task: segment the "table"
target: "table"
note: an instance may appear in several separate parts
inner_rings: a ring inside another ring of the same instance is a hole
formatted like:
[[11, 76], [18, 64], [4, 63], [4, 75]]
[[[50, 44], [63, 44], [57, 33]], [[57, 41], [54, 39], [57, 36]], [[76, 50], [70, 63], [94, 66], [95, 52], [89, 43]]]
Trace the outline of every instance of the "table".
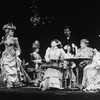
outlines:
[[[76, 84], [79, 85], [79, 68], [78, 70], [79, 66], [79, 63], [83, 61], [84, 60], [91, 60], [91, 58], [89, 57], [73, 57], [71, 58], [67, 58], [63, 60], [65, 61], [74, 62], [76, 65]], [[65, 82], [65, 84], [66, 84], [66, 83]]]

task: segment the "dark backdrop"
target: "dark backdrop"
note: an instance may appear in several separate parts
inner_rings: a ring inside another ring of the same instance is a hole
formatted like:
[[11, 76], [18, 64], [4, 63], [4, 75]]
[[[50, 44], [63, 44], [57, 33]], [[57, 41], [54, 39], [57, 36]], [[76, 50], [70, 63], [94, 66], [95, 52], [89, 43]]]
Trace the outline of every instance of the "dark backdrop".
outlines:
[[[38, 39], [40, 42], [40, 47], [41, 45], [40, 52], [41, 56], [44, 57], [45, 51], [48, 46], [50, 46], [50, 44], [51, 40], [55, 38], [59, 39], [62, 43], [64, 46], [66, 43], [66, 37], [63, 32], [64, 28], [66, 25], [69, 26], [71, 31], [72, 31], [71, 36], [71, 41], [77, 45], [79, 48], [79, 43], [80, 39], [85, 38], [87, 38], [90, 42], [90, 46], [94, 48], [100, 49], [100, 44], [99, 46], [100, 40], [100, 39], [98, 35], [100, 34], [100, 3], [91, 1], [91, 2], [84, 1], [68, 0], [44, 0], [1, 0], [0, 3], [0, 37], [1, 37], [5, 34], [3, 30], [2, 29], [3, 25], [9, 23], [7, 22], [12, 22], [17, 28], [17, 30], [15, 32], [15, 37], [16, 35], [19, 39], [20, 45], [22, 50], [21, 59], [25, 59], [27, 62], [29, 59], [29, 54], [31, 51], [31, 46], [35, 39]], [[39, 10], [40, 16], [52, 16], [53, 18], [51, 22], [40, 26], [34, 27], [32, 23], [30, 22], [30, 18], [33, 14], [32, 9], [30, 9], [31, 5], [32, 5], [32, 1], [35, 1]], [[1, 48], [2, 51], [4, 49], [2, 45]]]

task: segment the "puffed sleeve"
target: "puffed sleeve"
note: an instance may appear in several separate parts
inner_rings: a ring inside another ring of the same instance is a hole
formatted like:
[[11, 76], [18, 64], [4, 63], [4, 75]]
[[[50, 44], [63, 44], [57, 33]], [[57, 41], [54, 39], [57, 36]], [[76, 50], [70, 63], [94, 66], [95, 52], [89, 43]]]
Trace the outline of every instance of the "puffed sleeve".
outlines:
[[45, 57], [46, 61], [49, 61], [50, 59], [50, 47], [48, 47], [45, 54], [44, 59]]
[[16, 47], [16, 51], [17, 55], [20, 55], [21, 51], [19, 43], [18, 38], [14, 38]]
[[[97, 62], [97, 65], [100, 65], [100, 53], [98, 52], [96, 53], [96, 62]], [[100, 66], [99, 67], [100, 67]]]
[[94, 49], [90, 48], [88, 50], [88, 56], [91, 57], [93, 56], [93, 50]]

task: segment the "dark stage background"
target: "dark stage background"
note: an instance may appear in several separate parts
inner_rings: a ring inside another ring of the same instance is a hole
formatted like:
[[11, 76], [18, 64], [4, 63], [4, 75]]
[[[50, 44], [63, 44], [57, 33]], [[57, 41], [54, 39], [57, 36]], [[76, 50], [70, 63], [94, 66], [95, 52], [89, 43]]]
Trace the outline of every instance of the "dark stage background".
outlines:
[[[17, 28], [17, 30], [15, 32], [15, 37], [16, 35], [19, 39], [19, 41], [22, 51], [20, 58], [21, 56], [21, 59], [25, 59], [27, 62], [29, 59], [29, 54], [31, 51], [32, 44], [34, 41], [36, 39], [40, 41], [40, 53], [42, 57], [44, 57], [45, 51], [48, 46], [50, 46], [50, 44], [51, 40], [55, 38], [59, 39], [62, 43], [64, 46], [66, 43], [66, 36], [65, 36], [63, 31], [65, 26], [69, 26], [71, 31], [72, 31], [71, 36], [71, 41], [77, 45], [79, 48], [79, 43], [80, 39], [85, 38], [87, 38], [90, 42], [90, 46], [99, 50], [100, 50], [100, 44], [99, 46], [100, 40], [100, 39], [98, 35], [100, 34], [100, 3], [95, 1], [87, 2], [88, 1], [64, 0], [39, 0], [0, 0], [0, 40], [3, 35], [4, 35], [4, 31], [2, 29], [3, 25], [7, 24], [8, 22], [12, 22]], [[40, 15], [40, 17], [50, 16], [51, 17], [50, 22], [48, 22], [40, 26], [34, 27], [34, 25], [30, 22], [30, 18], [33, 14], [31, 7], [32, 6], [32, 2], [36, 2], [37, 8], [38, 6], [38, 11]], [[3, 52], [4, 47], [2, 46], [0, 46], [0, 47]]]

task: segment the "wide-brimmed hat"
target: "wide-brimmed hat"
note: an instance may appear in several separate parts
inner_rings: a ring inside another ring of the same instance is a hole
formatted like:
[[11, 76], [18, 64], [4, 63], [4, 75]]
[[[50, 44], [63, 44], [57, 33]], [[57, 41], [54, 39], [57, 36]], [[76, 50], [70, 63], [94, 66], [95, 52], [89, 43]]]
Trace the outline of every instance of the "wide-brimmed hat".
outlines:
[[16, 30], [16, 27], [11, 23], [9, 23], [3, 26], [3, 28], [4, 32], [6, 29], [12, 30]]
[[85, 42], [83, 43], [88, 44], [90, 42], [86, 39], [81, 39], [80, 43], [81, 42]]

